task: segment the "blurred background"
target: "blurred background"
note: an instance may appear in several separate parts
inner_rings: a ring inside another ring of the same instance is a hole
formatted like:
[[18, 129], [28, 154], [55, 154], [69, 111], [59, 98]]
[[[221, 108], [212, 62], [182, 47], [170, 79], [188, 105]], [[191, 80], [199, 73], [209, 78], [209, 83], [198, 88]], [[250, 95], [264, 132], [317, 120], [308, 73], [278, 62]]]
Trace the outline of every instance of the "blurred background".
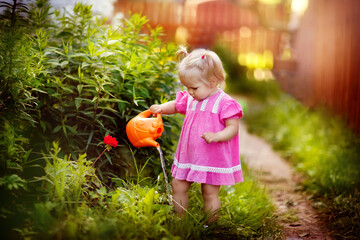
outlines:
[[[216, 45], [226, 46], [237, 59], [240, 67], [245, 67], [255, 80], [262, 81], [276, 79], [284, 91], [290, 94], [307, 106], [324, 106], [335, 114], [341, 115], [356, 132], [360, 132], [360, 97], [359, 66], [360, 52], [359, 41], [360, 31], [357, 14], [360, 9], [360, 1], [354, 0], [196, 0], [115, 0], [93, 1], [84, 1], [93, 4], [93, 10], [109, 18], [108, 22], [115, 24], [119, 19], [128, 17], [132, 13], [140, 13], [149, 19], [149, 24], [153, 27], [162, 26], [165, 34], [163, 40], [172, 41], [193, 48], [201, 47], [206, 48], [212, 48]], [[75, 1], [53, 1], [55, 7], [60, 7]]]

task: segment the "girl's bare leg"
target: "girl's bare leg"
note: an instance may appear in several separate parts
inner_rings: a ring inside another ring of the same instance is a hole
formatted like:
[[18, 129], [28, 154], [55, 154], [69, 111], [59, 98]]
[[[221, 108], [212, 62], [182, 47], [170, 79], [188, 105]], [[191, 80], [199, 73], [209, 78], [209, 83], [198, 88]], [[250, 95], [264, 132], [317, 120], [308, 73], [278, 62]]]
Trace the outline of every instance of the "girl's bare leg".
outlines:
[[175, 209], [180, 217], [182, 216], [185, 210], [183, 209], [187, 209], [188, 205], [188, 193], [187, 193], [191, 185], [191, 182], [187, 182], [186, 180], [181, 180], [173, 179], [172, 182], [172, 186], [173, 202]]
[[220, 186], [218, 185], [202, 184], [201, 186], [203, 198], [204, 200], [204, 209], [205, 213], [209, 214], [209, 217], [208, 224], [217, 220], [219, 215], [219, 211], [221, 206], [220, 202], [219, 195]]

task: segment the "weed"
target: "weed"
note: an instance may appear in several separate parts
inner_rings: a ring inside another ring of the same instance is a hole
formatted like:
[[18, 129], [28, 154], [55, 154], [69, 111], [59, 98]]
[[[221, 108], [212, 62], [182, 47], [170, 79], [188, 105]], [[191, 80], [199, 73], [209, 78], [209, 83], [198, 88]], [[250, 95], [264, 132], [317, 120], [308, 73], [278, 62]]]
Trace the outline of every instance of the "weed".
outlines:
[[280, 215], [279, 220], [286, 223], [293, 223], [299, 220], [297, 216], [297, 212], [296, 209], [290, 209], [288, 210], [282, 214]]

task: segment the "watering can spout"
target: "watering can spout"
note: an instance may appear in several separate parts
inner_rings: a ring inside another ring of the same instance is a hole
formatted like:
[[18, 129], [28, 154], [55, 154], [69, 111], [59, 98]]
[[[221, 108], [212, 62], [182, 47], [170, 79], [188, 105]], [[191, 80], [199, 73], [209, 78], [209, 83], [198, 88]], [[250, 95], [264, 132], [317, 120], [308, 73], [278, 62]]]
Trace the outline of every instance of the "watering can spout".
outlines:
[[157, 114], [157, 118], [149, 117], [152, 114], [150, 110], [145, 110], [147, 111], [142, 112], [135, 117], [129, 121], [126, 127], [126, 132], [129, 140], [133, 146], [138, 147], [145, 147], [150, 146], [158, 148], [159, 144], [155, 140], [160, 137], [163, 131], [164, 131], [162, 117], [161, 119], [161, 114]]

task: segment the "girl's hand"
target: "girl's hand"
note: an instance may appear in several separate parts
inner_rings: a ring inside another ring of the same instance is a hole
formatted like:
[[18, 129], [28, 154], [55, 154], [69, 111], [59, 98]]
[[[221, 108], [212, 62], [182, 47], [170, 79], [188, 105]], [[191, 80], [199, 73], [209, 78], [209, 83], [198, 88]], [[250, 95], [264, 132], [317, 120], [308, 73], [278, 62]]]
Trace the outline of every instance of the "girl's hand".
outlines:
[[150, 107], [150, 111], [154, 114], [152, 115], [155, 116], [158, 114], [173, 114], [177, 113], [177, 111], [175, 105], [175, 101], [171, 101], [161, 104], [155, 104]]
[[153, 104], [150, 108], [151, 113], [152, 112], [154, 116], [157, 116], [155, 115], [159, 113], [161, 114], [163, 110], [162, 109], [161, 105], [154, 104], [154, 106]]
[[219, 142], [219, 138], [217, 133], [211, 132], [206, 132], [201, 135], [201, 136], [208, 144], [212, 142]]
[[216, 142], [222, 142], [230, 140], [235, 137], [238, 133], [239, 129], [239, 120], [234, 118], [233, 119], [229, 119], [225, 121], [225, 127], [224, 129], [220, 131], [215, 133], [213, 132], [206, 132], [201, 135], [201, 136], [207, 143]]

